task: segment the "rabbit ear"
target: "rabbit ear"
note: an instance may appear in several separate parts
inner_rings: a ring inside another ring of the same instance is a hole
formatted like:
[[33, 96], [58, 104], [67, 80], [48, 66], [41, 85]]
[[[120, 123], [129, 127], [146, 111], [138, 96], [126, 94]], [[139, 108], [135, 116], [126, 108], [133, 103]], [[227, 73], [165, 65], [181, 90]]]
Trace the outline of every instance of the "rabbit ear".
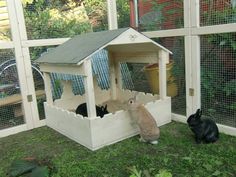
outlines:
[[104, 110], [107, 110], [107, 103], [104, 107]]
[[196, 116], [199, 117], [201, 117], [202, 113], [202, 112], [199, 108], [196, 112]]

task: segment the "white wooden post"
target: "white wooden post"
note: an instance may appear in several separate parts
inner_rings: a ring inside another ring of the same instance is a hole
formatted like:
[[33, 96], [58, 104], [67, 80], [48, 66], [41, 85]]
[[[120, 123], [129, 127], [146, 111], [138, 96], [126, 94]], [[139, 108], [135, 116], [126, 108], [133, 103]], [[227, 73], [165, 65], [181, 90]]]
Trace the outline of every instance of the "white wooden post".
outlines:
[[53, 99], [52, 95], [51, 84], [50, 73], [48, 73], [44, 72], [44, 81], [46, 96], [47, 102], [49, 105], [53, 105]]
[[31, 68], [31, 64], [30, 66], [26, 66], [25, 60], [24, 57], [24, 52], [21, 45], [21, 31], [20, 31], [18, 15], [16, 12], [17, 7], [15, 1], [9, 0], [7, 0], [7, 5], [11, 28], [11, 32], [14, 46], [16, 59], [17, 69], [19, 81], [19, 85], [20, 85], [22, 99], [24, 110], [25, 119], [27, 126], [28, 130], [34, 128], [33, 114], [30, 100], [27, 99], [33, 94], [31, 93], [29, 89], [29, 83], [27, 83], [27, 77], [32, 77], [32, 72], [31, 75], [27, 75], [28, 73], [26, 72], [27, 68]]
[[[28, 47], [23, 47], [22, 42], [27, 40], [27, 36], [26, 31], [24, 18], [23, 9], [21, 1], [15, 1], [7, 0], [7, 6], [8, 4], [10, 22], [11, 26], [12, 38], [14, 43], [17, 67], [19, 75], [20, 85], [21, 89], [22, 97], [26, 97], [28, 102], [27, 106], [25, 105], [24, 98], [23, 98], [23, 102], [26, 122], [31, 122], [30, 128], [37, 127], [42, 125], [40, 122], [39, 117], [37, 103], [35, 90], [33, 76], [32, 72], [30, 56]], [[31, 109], [30, 111], [28, 110]]]
[[[195, 112], [196, 112], [197, 109], [201, 107], [201, 92], [200, 69], [201, 71], [200, 62], [200, 36], [198, 35], [194, 36], [192, 33], [191, 43], [192, 61], [192, 67], [191, 65], [192, 71], [192, 81], [193, 79], [192, 85], [193, 91], [194, 89], [192, 111]], [[198, 28], [200, 25], [200, 9], [199, 0], [193, 0], [195, 1], [191, 1], [191, 29]]]
[[93, 81], [92, 70], [91, 61], [90, 59], [86, 59], [83, 64], [85, 76], [84, 79], [85, 92], [87, 107], [88, 116], [89, 118], [93, 118], [96, 117], [95, 99], [94, 88]]
[[116, 100], [117, 96], [117, 82], [116, 73], [115, 64], [114, 57], [112, 53], [113, 52], [108, 52], [109, 65], [109, 69], [110, 83], [111, 96], [112, 100]]
[[159, 53], [159, 58], [158, 56], [159, 62], [158, 60], [159, 68], [159, 91], [160, 99], [162, 99], [162, 100], [166, 98], [167, 94], [167, 87], [166, 70], [166, 65], [168, 61], [169, 54], [166, 52], [162, 50], [160, 50]]
[[184, 26], [187, 30], [187, 35], [185, 35], [185, 68], [186, 88], [186, 102], [187, 108], [186, 106], [187, 117], [196, 111], [197, 108], [200, 108], [201, 104], [200, 97], [200, 64], [200, 40], [199, 36], [193, 36], [192, 31], [194, 29], [198, 27], [199, 27], [199, 0], [190, 1], [188, 0], [184, 0]]
[[109, 30], [117, 29], [118, 28], [117, 17], [116, 1], [117, 0], [107, 0], [107, 5], [108, 25]]
[[119, 89], [122, 89], [122, 80], [121, 69], [120, 65], [121, 63], [117, 61], [115, 61], [115, 69], [116, 81], [117, 83], [116, 84]]

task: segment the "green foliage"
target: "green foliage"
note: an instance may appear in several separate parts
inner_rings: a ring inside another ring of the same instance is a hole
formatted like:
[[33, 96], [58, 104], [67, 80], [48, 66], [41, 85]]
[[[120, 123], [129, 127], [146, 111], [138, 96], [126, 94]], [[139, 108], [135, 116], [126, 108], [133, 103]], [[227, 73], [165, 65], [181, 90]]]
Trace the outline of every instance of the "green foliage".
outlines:
[[[151, 177], [150, 172], [147, 170], [143, 170], [143, 173], [142, 171], [137, 169], [136, 166], [134, 166], [127, 169], [131, 172], [129, 173], [131, 173], [129, 177]], [[153, 176], [155, 177], [172, 177], [172, 174], [168, 171], [164, 169], [162, 169], [157, 172], [159, 173]]]
[[155, 177], [172, 177], [172, 174], [166, 170], [159, 170], [159, 174], [155, 175]]
[[[38, 0], [40, 1], [35, 2], [33, 6], [33, 10], [32, 8], [28, 8], [26, 7], [24, 12], [28, 37], [30, 39], [43, 39], [61, 37], [71, 37], [78, 34], [87, 32], [91, 30], [90, 22], [85, 20], [87, 19], [81, 19], [80, 15], [77, 16], [72, 13], [74, 13], [73, 9], [71, 12], [70, 10], [64, 11], [63, 7], [58, 7], [56, 8], [51, 5], [46, 6], [44, 1], [42, 0]], [[75, 8], [77, 7], [72, 7]], [[82, 13], [81, 16], [83, 15]]]

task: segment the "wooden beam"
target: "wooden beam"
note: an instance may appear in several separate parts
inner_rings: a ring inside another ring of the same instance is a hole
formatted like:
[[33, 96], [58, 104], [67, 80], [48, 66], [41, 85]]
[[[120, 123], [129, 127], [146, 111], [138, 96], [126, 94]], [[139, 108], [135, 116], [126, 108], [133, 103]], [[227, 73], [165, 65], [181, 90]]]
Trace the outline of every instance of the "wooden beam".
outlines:
[[166, 71], [166, 65], [169, 58], [169, 54], [166, 52], [162, 50], [160, 51], [159, 52], [159, 63], [158, 61], [159, 65], [159, 94], [161, 99], [164, 100], [166, 98], [167, 94], [167, 88]]
[[47, 102], [49, 105], [53, 105], [53, 99], [52, 95], [51, 84], [50, 73], [48, 73], [44, 72], [44, 79], [45, 89]]
[[85, 89], [85, 93], [87, 108], [88, 117], [90, 118], [94, 118], [98, 116], [96, 116], [95, 99], [94, 88], [93, 81], [92, 70], [91, 61], [92, 60], [88, 59], [84, 61], [83, 65], [85, 73], [84, 84]]

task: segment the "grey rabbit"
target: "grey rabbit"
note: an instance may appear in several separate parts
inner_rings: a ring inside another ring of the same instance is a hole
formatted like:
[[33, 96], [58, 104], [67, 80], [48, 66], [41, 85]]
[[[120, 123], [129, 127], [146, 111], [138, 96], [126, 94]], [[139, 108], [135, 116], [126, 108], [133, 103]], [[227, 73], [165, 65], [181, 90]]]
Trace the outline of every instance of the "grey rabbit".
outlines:
[[128, 101], [128, 106], [129, 112], [131, 116], [135, 121], [137, 123], [140, 130], [140, 141], [144, 142], [148, 142], [152, 144], [156, 144], [158, 143], [158, 139], [160, 136], [160, 129], [159, 129], [155, 120], [148, 110], [147, 110], [143, 104], [137, 102], [136, 97], [136, 95], [134, 98], [130, 98]]
[[196, 143], [202, 143], [200, 142], [209, 143], [213, 143], [219, 139], [219, 132], [218, 128], [216, 124], [213, 120], [209, 119], [201, 119], [202, 111], [199, 109], [198, 109], [195, 114], [190, 115], [187, 121], [188, 124], [190, 128], [194, 134]]
[[[87, 111], [87, 107], [86, 103], [83, 103], [81, 104], [77, 107], [75, 112], [77, 113], [75, 114], [79, 114], [85, 116], [83, 117], [88, 117]], [[109, 113], [107, 110], [107, 105], [103, 106], [97, 106], [96, 104], [96, 108], [97, 116], [100, 116], [102, 118], [104, 115]]]

